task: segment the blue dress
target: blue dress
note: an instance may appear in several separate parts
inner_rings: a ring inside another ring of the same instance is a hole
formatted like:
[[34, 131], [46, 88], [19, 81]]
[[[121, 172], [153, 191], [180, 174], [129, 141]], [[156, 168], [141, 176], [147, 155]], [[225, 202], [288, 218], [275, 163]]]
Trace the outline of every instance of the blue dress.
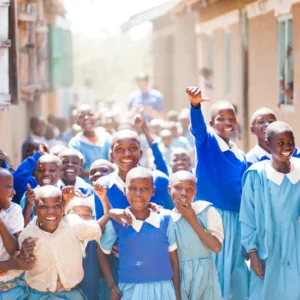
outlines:
[[[180, 277], [181, 299], [184, 300], [221, 300], [222, 296], [215, 265], [212, 256], [212, 251], [205, 245], [201, 241], [196, 233], [184, 218], [180, 214], [173, 211], [171, 214], [174, 222], [175, 233], [178, 249], [178, 253], [180, 264]], [[203, 228], [207, 229], [207, 211], [212, 208], [210, 203], [203, 201], [198, 201], [193, 203], [193, 208], [197, 215], [197, 219]], [[221, 219], [219, 224], [222, 225]], [[220, 231], [222, 231], [222, 226], [218, 226], [221, 227]], [[222, 235], [223, 231], [219, 233]]]
[[230, 147], [206, 125], [200, 106], [199, 108], [190, 107], [191, 131], [195, 138], [195, 142], [197, 159], [196, 165], [197, 193], [196, 199], [210, 201], [218, 211], [221, 216], [224, 228], [224, 234], [225, 238], [223, 244], [222, 251], [218, 254], [214, 256], [222, 293], [224, 300], [244, 300], [248, 297], [249, 271], [245, 261], [245, 252], [242, 247], [240, 231], [239, 214], [242, 190], [242, 177], [247, 168], [245, 157], [241, 150], [232, 142]]
[[172, 280], [172, 271], [168, 251], [173, 251], [177, 248], [175, 240], [174, 229], [174, 225], [170, 217], [167, 225], [165, 217], [162, 213], [157, 213], [151, 212], [149, 217], [144, 221], [136, 220], [129, 210], [126, 211], [132, 216], [132, 226], [123, 227], [111, 221], [108, 222], [100, 241], [101, 247], [105, 254], [109, 254], [116, 241], [118, 245], [120, 258], [119, 275], [119, 288], [123, 294], [122, 300], [176, 300], [175, 292]]
[[28, 299], [33, 300], [55, 300], [85, 300], [87, 299], [82, 291], [79, 287], [76, 287], [69, 291], [55, 292], [56, 293], [47, 292], [41, 292], [31, 288], [29, 288], [29, 294], [30, 292]]
[[[19, 300], [28, 299], [29, 292], [28, 291], [28, 287], [22, 275], [18, 277], [6, 282], [2, 282], [0, 276], [0, 300], [14, 300], [12, 299]], [[10, 288], [8, 289], [6, 291], [6, 288]], [[8, 287], [11, 286], [11, 288]]]
[[300, 225], [297, 220], [300, 215], [300, 160], [294, 157], [291, 161], [293, 168], [291, 172], [285, 175], [274, 170], [271, 165], [270, 161], [259, 162], [251, 167], [244, 176], [244, 182], [243, 193], [240, 216], [242, 235], [242, 242], [247, 252], [253, 249], [257, 249], [257, 253], [262, 262], [265, 267], [264, 276], [264, 280], [262, 280], [251, 271], [250, 289], [249, 296], [249, 300], [271, 300], [275, 299], [300, 300]]

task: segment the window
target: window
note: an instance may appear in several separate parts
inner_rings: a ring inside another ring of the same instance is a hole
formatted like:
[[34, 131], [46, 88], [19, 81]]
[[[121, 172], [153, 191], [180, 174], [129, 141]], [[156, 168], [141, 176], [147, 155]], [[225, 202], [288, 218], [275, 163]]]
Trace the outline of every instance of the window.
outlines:
[[7, 112], [10, 104], [13, 103], [17, 103], [18, 99], [17, 76], [17, 58], [16, 35], [17, 25], [15, 3], [16, 0], [12, 1], [4, 0], [0, 0], [0, 112]]
[[292, 19], [292, 15], [286, 15], [278, 18], [278, 55], [279, 77], [279, 93], [278, 106], [285, 105], [292, 105], [294, 96], [293, 90], [294, 84], [294, 72], [293, 67], [294, 63], [293, 54], [293, 34]]
[[230, 93], [231, 89], [231, 33], [228, 29], [226, 32], [225, 30], [225, 93], [228, 94]]

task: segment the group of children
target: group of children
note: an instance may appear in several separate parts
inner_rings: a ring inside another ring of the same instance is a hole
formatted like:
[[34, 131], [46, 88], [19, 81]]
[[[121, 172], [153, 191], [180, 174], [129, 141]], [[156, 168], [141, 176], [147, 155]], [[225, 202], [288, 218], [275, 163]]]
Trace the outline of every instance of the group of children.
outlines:
[[[186, 109], [180, 115], [185, 137], [179, 136], [175, 121], [170, 118], [170, 133], [161, 131], [156, 138], [153, 123], [149, 128], [141, 109], [134, 117], [136, 131], [128, 128], [109, 133], [99, 126], [93, 110], [87, 105], [81, 105], [76, 112], [76, 120], [82, 131], [71, 139], [68, 148], [49, 149], [43, 141], [35, 138], [34, 147], [24, 149], [25, 159], [15, 171], [11, 169], [5, 155], [0, 152], [0, 274], [0, 299], [46, 299], [179, 300], [261, 300], [278, 299], [299, 300], [300, 238], [299, 222], [300, 202], [300, 154], [295, 145], [292, 129], [285, 123], [278, 121], [273, 111], [263, 107], [253, 114], [250, 131], [257, 136], [257, 144], [246, 156], [231, 139], [238, 127], [234, 107], [227, 101], [216, 102], [211, 108], [210, 123], [205, 124], [201, 106], [210, 99], [202, 97], [200, 88], [190, 87], [186, 90], [190, 103], [190, 127], [186, 120]], [[153, 169], [140, 166], [143, 153], [141, 135], [153, 155]], [[184, 146], [188, 140], [196, 144], [193, 150]], [[192, 151], [196, 152], [196, 166], [194, 170]], [[165, 152], [161, 145], [175, 145]], [[247, 268], [246, 259], [250, 259], [251, 271]]]

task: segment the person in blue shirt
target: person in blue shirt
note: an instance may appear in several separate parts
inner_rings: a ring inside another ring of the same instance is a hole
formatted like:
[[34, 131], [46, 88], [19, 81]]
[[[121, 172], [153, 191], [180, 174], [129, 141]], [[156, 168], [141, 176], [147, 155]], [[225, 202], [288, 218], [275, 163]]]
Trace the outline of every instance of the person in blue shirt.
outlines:
[[[26, 149], [29, 148], [26, 152], [26, 157], [28, 155], [15, 171], [13, 175], [14, 179], [14, 188], [16, 193], [13, 199], [13, 202], [20, 204], [22, 198], [27, 190], [27, 185], [29, 184], [33, 190], [38, 184], [34, 174], [39, 158], [50, 151], [47, 145], [36, 140], [32, 140], [27, 144]], [[38, 145], [38, 150], [36, 153], [36, 142]]]
[[88, 182], [89, 174], [89, 170], [91, 165], [95, 160], [100, 159], [104, 159], [108, 160], [111, 146], [111, 135], [104, 131], [99, 131], [95, 130], [97, 125], [98, 121], [92, 109], [89, 105], [81, 105], [77, 110], [76, 118], [77, 124], [81, 127], [83, 132], [78, 134], [73, 138], [69, 141], [69, 147], [78, 151], [82, 154], [85, 160], [81, 174], [81, 177], [85, 179], [86, 182]]
[[243, 191], [240, 214], [242, 243], [250, 258], [251, 264], [251, 270], [249, 300], [260, 300], [283, 299], [296, 300], [300, 299], [300, 249], [299, 245], [300, 229], [299, 219], [300, 211], [299, 197], [300, 193], [300, 159], [292, 156], [295, 149], [295, 141], [292, 129], [288, 124], [276, 120], [266, 128], [266, 143], [272, 155], [271, 160], [265, 160], [252, 165], [245, 174], [243, 180]]
[[[102, 177], [97, 181], [104, 185], [107, 189], [107, 196], [113, 208], [120, 208], [124, 209], [129, 205], [124, 193], [124, 189], [126, 177], [129, 171], [137, 166], [142, 155], [142, 151], [140, 148], [140, 140], [138, 135], [135, 131], [129, 130], [121, 130], [113, 135], [112, 139], [111, 160], [117, 165], [118, 169], [109, 175]], [[157, 170], [153, 171], [155, 187], [156, 185], [156, 192], [152, 197], [150, 201], [162, 206], [169, 202], [170, 197], [168, 194], [168, 189], [169, 181], [168, 176]], [[101, 203], [97, 201], [95, 204], [96, 217], [98, 219], [103, 216], [104, 212]]]
[[139, 90], [132, 94], [129, 101], [128, 106], [129, 111], [137, 109], [144, 108], [145, 118], [147, 122], [151, 121], [153, 119], [158, 119], [163, 117], [164, 105], [164, 99], [162, 94], [158, 91], [154, 89], [149, 89], [149, 78], [147, 74], [143, 73], [139, 73], [136, 77], [136, 82], [139, 88]]
[[[180, 295], [179, 278], [179, 266], [174, 231], [174, 225], [168, 211], [155, 212], [149, 209], [149, 202], [155, 192], [153, 174], [151, 170], [141, 167], [137, 167], [128, 172], [125, 185], [125, 191], [129, 207], [124, 210], [131, 218], [130, 224], [123, 226], [113, 220], [109, 221], [106, 225], [103, 236], [100, 240], [101, 249], [100, 253], [101, 257], [100, 261], [105, 277], [110, 288], [110, 295], [111, 299], [122, 299], [127, 300], [131, 299], [156, 300], [170, 300], [181, 299]], [[108, 254], [110, 254], [113, 246], [117, 241], [119, 252], [120, 261], [119, 270], [119, 285], [115, 281], [109, 266]]]
[[83, 164], [84, 159], [81, 153], [76, 150], [72, 149], [64, 149], [58, 156], [62, 162], [62, 176], [61, 180], [64, 186], [75, 186], [75, 191], [79, 191], [85, 196], [91, 196], [93, 193], [93, 189], [91, 185], [87, 183], [81, 178], [79, 177]]
[[[255, 135], [257, 139], [257, 143], [255, 147], [250, 150], [246, 155], [246, 159], [249, 167], [253, 164], [263, 160], [267, 160], [271, 159], [271, 153], [268, 147], [265, 142], [265, 134], [268, 126], [274, 122], [278, 120], [274, 112], [270, 108], [264, 107], [257, 110], [252, 116], [251, 120], [251, 124], [250, 131]], [[296, 157], [300, 157], [300, 151], [296, 146], [293, 156]]]
[[201, 108], [202, 104], [210, 99], [202, 98], [200, 89], [196, 87], [189, 87], [186, 89], [191, 105], [190, 109], [191, 121], [191, 131], [195, 138], [196, 151], [197, 157], [196, 169], [197, 187], [197, 199], [204, 199], [214, 205], [222, 217], [225, 238], [223, 244], [222, 251], [215, 256], [215, 260], [222, 293], [224, 299], [243, 300], [248, 297], [248, 270], [245, 260], [245, 254], [241, 242], [239, 216], [242, 188], [242, 177], [247, 168], [247, 165], [244, 154], [230, 139], [237, 127], [237, 122], [234, 109], [231, 103], [227, 101], [218, 101], [211, 107], [209, 124], [211, 128], [207, 128]]
[[222, 248], [222, 243], [224, 239], [223, 227], [221, 217], [208, 201], [194, 201], [196, 193], [196, 179], [194, 175], [187, 171], [179, 171], [171, 176], [169, 190], [176, 208], [171, 212], [171, 216], [174, 223], [176, 240], [178, 248], [178, 254], [180, 263], [181, 283], [181, 300], [221, 300], [222, 296], [215, 265], [211, 254], [220, 252]]

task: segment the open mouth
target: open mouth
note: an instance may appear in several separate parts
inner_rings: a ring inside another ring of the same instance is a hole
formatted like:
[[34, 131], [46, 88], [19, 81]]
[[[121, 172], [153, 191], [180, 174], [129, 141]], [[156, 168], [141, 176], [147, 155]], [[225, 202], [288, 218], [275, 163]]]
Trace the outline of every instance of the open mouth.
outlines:
[[49, 222], [55, 222], [56, 221], [56, 217], [46, 217], [46, 220]]
[[227, 132], [232, 132], [233, 130], [233, 128], [231, 127], [229, 128], [225, 128], [224, 131]]
[[282, 155], [286, 157], [290, 157], [292, 154], [292, 153], [290, 150], [289, 152], [285, 151], [287, 152], [282, 152]]
[[123, 163], [126, 164], [131, 164], [133, 161], [129, 159], [124, 159], [120, 161]]
[[51, 179], [43, 179], [42, 182], [44, 185], [48, 185], [51, 184]]
[[66, 169], [65, 172], [66, 173], [74, 174], [76, 172], [72, 169]]

